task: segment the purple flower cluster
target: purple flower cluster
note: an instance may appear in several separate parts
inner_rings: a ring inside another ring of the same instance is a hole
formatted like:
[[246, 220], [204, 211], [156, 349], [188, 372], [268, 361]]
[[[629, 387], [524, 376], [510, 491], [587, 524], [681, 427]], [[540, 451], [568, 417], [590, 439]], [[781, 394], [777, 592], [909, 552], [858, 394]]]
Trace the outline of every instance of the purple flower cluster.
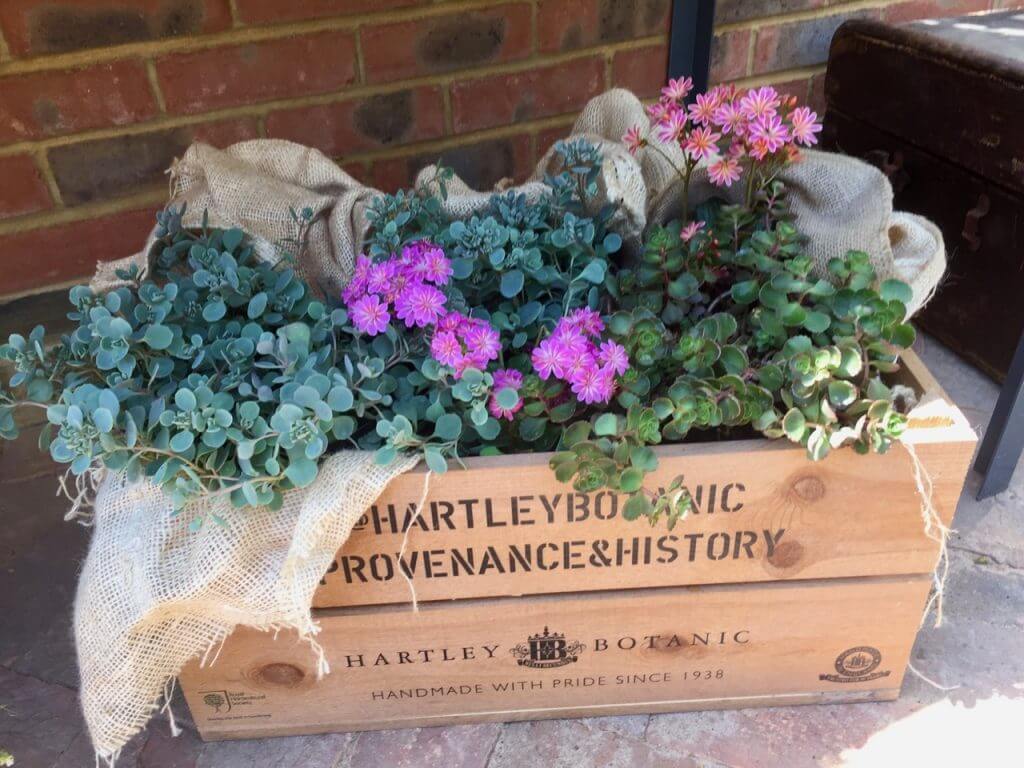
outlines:
[[629, 366], [628, 355], [622, 346], [611, 340], [598, 344], [604, 325], [598, 312], [582, 307], [559, 321], [551, 336], [540, 343], [532, 352], [531, 361], [534, 369], [541, 378], [545, 380], [553, 376], [569, 383], [574, 394], [583, 403], [605, 403], [611, 400], [615, 390], [615, 376], [624, 374]]
[[499, 356], [501, 349], [499, 334], [491, 325], [482, 319], [468, 317], [456, 311], [451, 311], [439, 318], [431, 344], [431, 352], [435, 359], [442, 364], [454, 368], [456, 379], [460, 378], [464, 371], [469, 368], [485, 370], [488, 364]]
[[510, 409], [502, 408], [497, 399], [497, 393], [503, 389], [509, 388], [518, 391], [524, 382], [522, 373], [514, 369], [499, 369], [494, 372], [492, 394], [487, 408], [493, 417], [513, 420], [515, 415], [523, 406], [522, 398]]
[[436, 324], [444, 314], [446, 297], [438, 287], [447, 284], [452, 273], [451, 263], [441, 248], [426, 241], [418, 241], [406, 245], [399, 255], [377, 263], [363, 254], [357, 258], [353, 277], [341, 293], [352, 323], [358, 330], [371, 336], [384, 332], [392, 319], [391, 311], [409, 327], [424, 327]]

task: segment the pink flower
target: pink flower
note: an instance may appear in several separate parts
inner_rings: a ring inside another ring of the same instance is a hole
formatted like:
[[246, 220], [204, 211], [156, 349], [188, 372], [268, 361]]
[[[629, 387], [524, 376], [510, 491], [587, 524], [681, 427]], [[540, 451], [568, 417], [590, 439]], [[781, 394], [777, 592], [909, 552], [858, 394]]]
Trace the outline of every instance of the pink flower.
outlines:
[[573, 381], [585, 370], [596, 367], [597, 363], [593, 353], [594, 349], [592, 345], [588, 343], [586, 349], [576, 352], [570, 363], [566, 366], [564, 378]]
[[457, 367], [463, 359], [463, 351], [462, 346], [454, 332], [450, 331], [438, 331], [434, 336], [431, 342], [431, 352], [434, 358], [443, 365]]
[[583, 334], [582, 330], [566, 318], [562, 318], [552, 333], [551, 338], [563, 348], [569, 351], [573, 356], [589, 349], [591, 345], [589, 341]]
[[406, 245], [402, 250], [401, 263], [407, 267], [407, 274], [419, 281], [424, 281], [439, 285], [446, 285], [452, 272], [451, 264], [440, 247], [426, 241], [416, 241]]
[[691, 120], [696, 124], [705, 126], [710, 124], [719, 105], [711, 94], [698, 94], [694, 103], [689, 106], [689, 115]]
[[396, 315], [405, 322], [407, 327], [422, 327], [436, 323], [442, 313], [446, 299], [443, 293], [432, 286], [421, 284], [414, 284], [409, 286], [398, 295], [395, 301], [395, 307]]
[[358, 330], [371, 336], [381, 333], [388, 327], [390, 316], [386, 305], [381, 302], [379, 297], [375, 295], [368, 295], [354, 302], [351, 306], [349, 312], [352, 323]]
[[684, 148], [694, 160], [699, 160], [713, 156], [718, 153], [717, 141], [721, 138], [721, 134], [715, 133], [708, 127], [702, 127], [696, 129], [690, 133], [684, 145]]
[[437, 325], [438, 330], [449, 331], [455, 331], [462, 327], [468, 319], [458, 311], [450, 311], [439, 318]]
[[751, 89], [740, 101], [740, 110], [748, 119], [753, 120], [775, 116], [777, 108], [781, 105], [781, 100], [776, 90], [769, 86], [764, 86], [758, 89]]
[[750, 154], [761, 161], [767, 154], [771, 154], [779, 150], [791, 138], [788, 131], [778, 116], [763, 118], [754, 121], [750, 128], [749, 137], [753, 145]]
[[541, 378], [546, 380], [553, 375], [557, 378], [564, 378], [566, 367], [574, 360], [573, 352], [554, 338], [548, 338], [540, 343], [533, 351], [531, 355], [531, 362], [534, 369]]
[[604, 324], [601, 318], [600, 313], [587, 307], [583, 307], [574, 311], [566, 318], [564, 318], [564, 323], [569, 326], [576, 329], [585, 334], [596, 336], [600, 334], [604, 329]]
[[638, 126], [632, 126], [624, 135], [622, 140], [627, 149], [631, 154], [635, 155], [642, 147], [646, 146], [646, 141], [641, 134], [641, 128]]
[[681, 240], [688, 243], [691, 240], [705, 227], [705, 221], [693, 221], [681, 230], [680, 235]]
[[676, 109], [664, 117], [658, 124], [657, 135], [660, 140], [665, 143], [679, 143], [685, 135], [687, 116], [685, 110], [681, 109]]
[[693, 80], [689, 77], [675, 79], [670, 79], [665, 87], [662, 88], [661, 93], [663, 98], [672, 101], [681, 101], [685, 99], [691, 91], [693, 87]]
[[817, 122], [817, 114], [806, 107], [800, 107], [792, 111], [790, 117], [792, 138], [796, 142], [811, 146], [817, 143], [816, 133], [822, 131], [822, 125]]
[[609, 402], [614, 392], [613, 372], [608, 368], [592, 365], [580, 369], [571, 381], [571, 387], [573, 392], [582, 403]]
[[657, 123], [663, 120], [672, 112], [679, 108], [672, 102], [660, 101], [646, 107], [645, 110], [649, 117], [652, 123]]
[[488, 362], [497, 358], [501, 350], [500, 338], [498, 332], [485, 322], [481, 320], [473, 320], [471, 325], [462, 333], [462, 338], [467, 348], [467, 360], [474, 368], [484, 369]]
[[718, 186], [722, 186], [729, 187], [741, 177], [741, 171], [739, 163], [735, 158], [726, 156], [720, 159], [708, 166], [708, 176], [712, 183]]
[[746, 122], [746, 118], [733, 102], [725, 102], [718, 107], [715, 111], [712, 122], [720, 128], [725, 135], [732, 131], [737, 135], [742, 135]]
[[518, 391], [523, 382], [523, 376], [519, 371], [512, 369], [497, 369], [493, 375], [493, 381], [492, 394], [489, 401], [488, 410], [495, 418], [504, 418], [511, 421], [516, 413], [523, 407], [523, 401], [521, 397], [511, 409], [503, 409], [497, 401], [497, 393], [504, 389], [513, 389]]
[[599, 350], [597, 357], [598, 362], [603, 366], [608, 368], [618, 375], [624, 374], [629, 367], [629, 361], [628, 356], [624, 347], [612, 340], [608, 340], [601, 344]]

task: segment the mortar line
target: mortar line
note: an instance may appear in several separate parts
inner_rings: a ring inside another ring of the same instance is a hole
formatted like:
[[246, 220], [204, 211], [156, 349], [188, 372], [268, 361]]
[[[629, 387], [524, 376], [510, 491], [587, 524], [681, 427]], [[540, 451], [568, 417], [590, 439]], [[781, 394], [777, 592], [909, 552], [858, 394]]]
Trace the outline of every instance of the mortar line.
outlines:
[[155, 64], [153, 59], [146, 59], [145, 64], [146, 74], [159, 111], [162, 115], [167, 113], [166, 102], [160, 86]]
[[4, 62], [11, 59], [12, 55], [1, 29], [0, 32], [0, 62]]
[[891, 0], [850, 0], [837, 5], [821, 6], [789, 12], [782, 12], [734, 22], [724, 22], [715, 26], [715, 32], [726, 32], [744, 29], [755, 29], [761, 27], [825, 18], [836, 15], [864, 10], [884, 9], [893, 4]]
[[55, 210], [59, 210], [65, 207], [60, 190], [45, 150], [41, 149], [33, 154], [35, 163], [49, 191], [54, 204], [54, 210], [50, 211], [51, 215]]
[[237, 4], [237, 0], [228, 0], [228, 7], [232, 22], [232, 27], [237, 29], [245, 26], [241, 19]]

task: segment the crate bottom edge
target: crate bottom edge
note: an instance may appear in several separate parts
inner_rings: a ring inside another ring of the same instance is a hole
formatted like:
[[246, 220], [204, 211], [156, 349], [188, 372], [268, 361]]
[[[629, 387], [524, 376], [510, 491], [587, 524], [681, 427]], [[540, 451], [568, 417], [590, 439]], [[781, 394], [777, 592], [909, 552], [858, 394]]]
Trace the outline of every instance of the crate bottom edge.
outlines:
[[822, 704], [845, 704], [890, 701], [899, 698], [899, 687], [856, 691], [824, 691], [630, 703], [596, 704], [584, 706], [539, 708], [399, 718], [394, 720], [302, 725], [265, 728], [233, 729], [214, 729], [199, 727], [199, 733], [204, 742], [216, 741], [398, 729], [456, 725], [490, 722], [516, 722], [533, 720], [666, 713], [725, 709]]

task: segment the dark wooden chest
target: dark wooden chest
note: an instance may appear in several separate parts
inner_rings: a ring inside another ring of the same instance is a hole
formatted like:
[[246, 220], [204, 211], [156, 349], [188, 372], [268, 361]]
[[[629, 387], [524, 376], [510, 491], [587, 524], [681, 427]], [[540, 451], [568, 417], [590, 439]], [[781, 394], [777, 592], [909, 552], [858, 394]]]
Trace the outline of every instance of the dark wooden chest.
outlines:
[[871, 21], [850, 21], [839, 28], [832, 42], [826, 79], [827, 107], [823, 146], [863, 158], [881, 167], [893, 184], [896, 208], [928, 216], [940, 226], [946, 242], [949, 270], [935, 297], [916, 320], [920, 325], [993, 377], [1002, 382], [1024, 327], [1024, 12], [1003, 12], [894, 26]]

